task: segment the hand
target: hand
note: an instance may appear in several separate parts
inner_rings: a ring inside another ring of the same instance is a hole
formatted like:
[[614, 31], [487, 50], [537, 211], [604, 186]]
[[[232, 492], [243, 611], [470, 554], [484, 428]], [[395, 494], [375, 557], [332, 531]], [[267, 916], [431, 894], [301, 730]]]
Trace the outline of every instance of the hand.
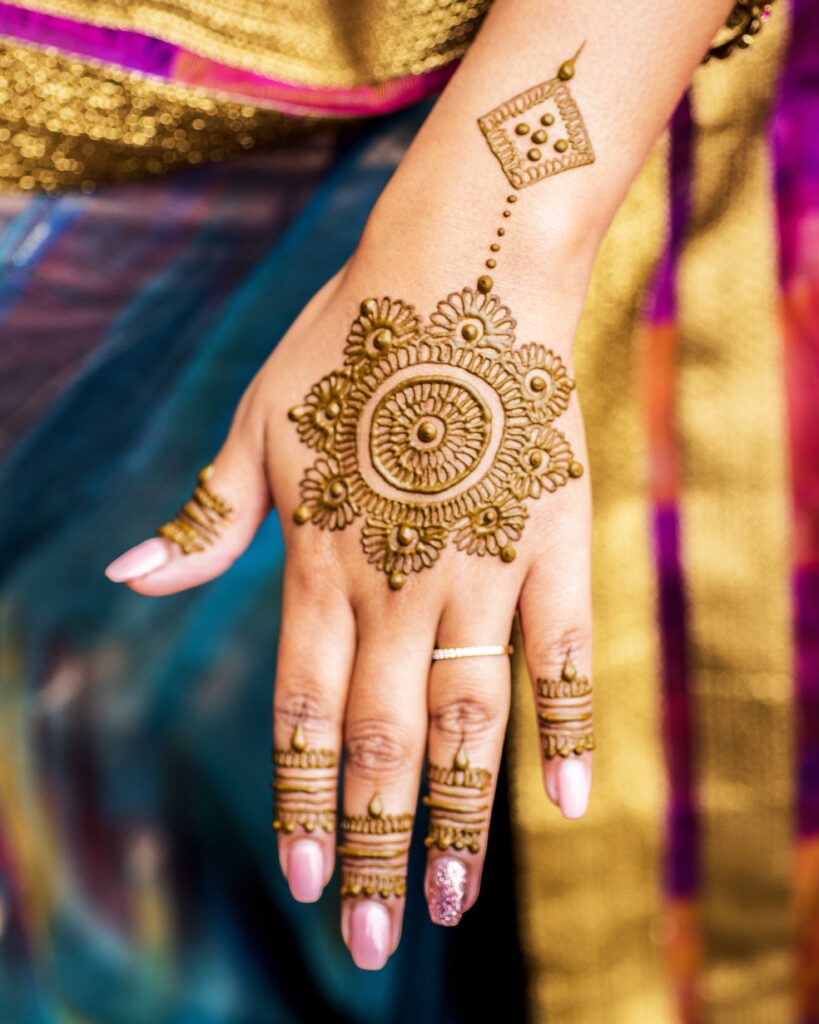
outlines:
[[[562, 675], [590, 676], [589, 490], [578, 398], [572, 387], [569, 339], [550, 355], [543, 344], [520, 345], [502, 299], [441, 269], [421, 279], [414, 268], [392, 270], [407, 282], [404, 299], [366, 304], [368, 283], [381, 277], [373, 229], [350, 264], [312, 300], [248, 388], [204, 487], [234, 510], [222, 518], [213, 513], [218, 540], [187, 556], [167, 538], [150, 540], [123, 556], [108, 573], [144, 595], [166, 594], [204, 582], [223, 572], [242, 553], [274, 500], [283, 525], [287, 555], [274, 713], [280, 829], [279, 857], [296, 899], [315, 900], [332, 874], [335, 855], [335, 774], [344, 746], [344, 811], [354, 818], [341, 836], [343, 881], [352, 892], [372, 874], [383, 891], [402, 891], [409, 831], [368, 835], [368, 808], [384, 827], [402, 827], [414, 809], [426, 749], [433, 797], [427, 889], [433, 920], [453, 924], [477, 897], [509, 704], [509, 657], [499, 656], [431, 662], [432, 648], [506, 643], [519, 605], [532, 679], [559, 681]], [[360, 966], [380, 967], [399, 940], [404, 895], [368, 898], [360, 893], [343, 901], [342, 931]], [[360, 403], [379, 438], [373, 461], [365, 445], [363, 471], [376, 493], [397, 495], [392, 523], [352, 501], [349, 477], [340, 471], [345, 416], [353, 433], [363, 418], [352, 406], [350, 372], [374, 398]], [[592, 755], [567, 748], [543, 761], [546, 790], [569, 818], [583, 814], [588, 796]], [[396, 411], [387, 401], [380, 421], [369, 414], [395, 383], [389, 375], [415, 351], [426, 351], [418, 379], [429, 379], [431, 359], [444, 383], [405, 385]], [[485, 326], [446, 297], [462, 281], [483, 311], [486, 329], [477, 343], [465, 342], [463, 326]], [[368, 844], [399, 851], [391, 861], [366, 860], [356, 855]], [[541, 722], [545, 750], [554, 755], [557, 727]], [[429, 497], [387, 482], [404, 484], [432, 483]], [[427, 525], [418, 509], [436, 509], [441, 525]], [[461, 494], [459, 505], [448, 508], [447, 494]], [[341, 482], [345, 493], [333, 498], [333, 484]], [[526, 338], [537, 336], [521, 315]], [[435, 294], [430, 279], [446, 281]], [[551, 699], [538, 695], [542, 712]], [[310, 804], [309, 814], [289, 809]], [[485, 469], [497, 463], [490, 482]]]

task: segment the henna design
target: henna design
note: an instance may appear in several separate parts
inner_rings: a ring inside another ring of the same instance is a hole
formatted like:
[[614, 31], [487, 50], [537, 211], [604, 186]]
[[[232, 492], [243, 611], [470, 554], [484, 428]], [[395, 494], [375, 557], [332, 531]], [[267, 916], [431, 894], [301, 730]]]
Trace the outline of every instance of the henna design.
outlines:
[[408, 854], [414, 817], [413, 813], [385, 814], [379, 794], [374, 792], [365, 815], [343, 815], [341, 821], [342, 843], [336, 848], [341, 859], [342, 881], [340, 894], [342, 898], [358, 896], [403, 897], [406, 892], [406, 879]]
[[462, 742], [453, 759], [451, 767], [447, 768], [430, 763], [427, 770], [430, 795], [423, 797], [423, 802], [430, 810], [428, 833], [424, 841], [426, 848], [436, 847], [442, 851], [452, 848], [478, 854], [481, 847], [481, 835], [487, 830], [491, 806], [489, 791], [492, 776], [488, 770], [471, 768], [465, 746]]
[[592, 689], [587, 677], [578, 677], [575, 667], [567, 655], [559, 680], [537, 679], [537, 716], [544, 757], [551, 759], [594, 750], [596, 745], [593, 729], [592, 714]]
[[567, 83], [574, 75], [574, 64], [582, 49], [582, 45], [573, 58], [563, 63], [555, 77], [526, 90], [479, 118], [478, 124], [513, 188], [521, 189], [560, 172], [594, 162], [595, 157], [585, 125]]
[[222, 520], [229, 519], [233, 512], [231, 505], [225, 500], [214, 494], [206, 484], [213, 472], [213, 465], [208, 465], [198, 473], [198, 483], [194, 490], [192, 497], [182, 508], [175, 519], [159, 527], [156, 532], [179, 546], [185, 555], [203, 551], [218, 538]]
[[530, 344], [513, 351], [515, 320], [492, 289], [492, 279], [484, 275], [475, 290], [467, 288], [446, 297], [423, 327], [405, 303], [384, 298], [364, 300], [346, 349], [346, 369], [324, 378], [290, 414], [304, 443], [321, 452], [301, 481], [301, 502], [294, 514], [295, 522], [338, 531], [363, 516], [362, 546], [369, 561], [388, 576], [391, 588], [400, 589], [407, 575], [433, 566], [451, 535], [458, 550], [512, 561], [528, 514], [523, 502], [554, 490], [583, 473], [566, 438], [551, 423], [565, 411], [574, 383], [559, 357], [542, 345]]
[[308, 748], [306, 738], [301, 723], [296, 723], [289, 749], [274, 749], [272, 759], [277, 771], [271, 786], [274, 792], [274, 808], [273, 829], [291, 835], [298, 827], [311, 834], [320, 828], [327, 833], [335, 832], [336, 821], [337, 756], [333, 750]]

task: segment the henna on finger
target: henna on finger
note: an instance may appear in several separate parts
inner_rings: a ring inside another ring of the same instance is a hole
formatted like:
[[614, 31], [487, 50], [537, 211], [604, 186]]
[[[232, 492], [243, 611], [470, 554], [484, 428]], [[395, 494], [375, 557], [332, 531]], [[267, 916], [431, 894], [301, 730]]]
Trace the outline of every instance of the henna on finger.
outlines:
[[229, 519], [234, 511], [229, 502], [215, 494], [208, 486], [208, 481], [213, 472], [213, 465], [208, 465], [199, 472], [197, 485], [190, 500], [185, 504], [174, 519], [158, 528], [156, 533], [177, 545], [185, 555], [204, 551], [218, 539], [223, 521]]
[[271, 787], [274, 793], [274, 812], [272, 828], [286, 835], [291, 835], [298, 829], [310, 835], [320, 829], [329, 834], [334, 834], [336, 827], [337, 769], [338, 758], [334, 750], [309, 748], [301, 722], [294, 727], [289, 749], [273, 749], [272, 758], [276, 771]]
[[549, 760], [559, 757], [564, 758], [594, 750], [596, 745], [593, 729], [592, 704], [592, 687], [587, 677], [578, 677], [576, 669], [567, 654], [559, 679], [537, 678], [536, 683], [536, 697], [538, 728], [544, 757]]
[[379, 896], [383, 899], [405, 896], [408, 856], [414, 815], [410, 812], [395, 814], [385, 812], [378, 792], [372, 795], [365, 815], [343, 815], [340, 824], [342, 842], [336, 847], [341, 863], [342, 881], [340, 893], [342, 898]]
[[485, 768], [471, 768], [466, 748], [462, 741], [449, 768], [429, 763], [427, 767], [429, 795], [423, 797], [423, 802], [430, 810], [428, 829], [424, 842], [426, 847], [444, 851], [450, 848], [475, 854], [480, 852], [483, 835], [487, 832], [491, 810], [490, 792], [492, 773]]

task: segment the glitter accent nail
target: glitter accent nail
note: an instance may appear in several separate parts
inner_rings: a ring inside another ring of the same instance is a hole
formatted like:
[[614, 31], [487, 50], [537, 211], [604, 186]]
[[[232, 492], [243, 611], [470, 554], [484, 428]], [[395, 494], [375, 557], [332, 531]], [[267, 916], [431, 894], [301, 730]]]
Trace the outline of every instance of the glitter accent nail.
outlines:
[[463, 862], [455, 858], [441, 857], [434, 860], [430, 866], [427, 890], [427, 899], [430, 916], [433, 923], [448, 926], [457, 925], [461, 918], [466, 886], [467, 869]]

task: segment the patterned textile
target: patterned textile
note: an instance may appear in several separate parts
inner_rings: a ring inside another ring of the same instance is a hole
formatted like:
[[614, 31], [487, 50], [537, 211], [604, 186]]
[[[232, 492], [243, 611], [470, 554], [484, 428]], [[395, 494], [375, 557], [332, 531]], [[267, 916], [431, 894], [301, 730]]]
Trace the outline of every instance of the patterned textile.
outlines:
[[228, 0], [219, 5], [190, 0], [132, 2], [128, 0], [59, 0], [21, 4], [0, 3], [0, 189], [56, 191], [69, 186], [90, 190], [100, 183], [129, 181], [183, 167], [218, 161], [245, 151], [287, 141], [326, 120], [381, 114], [406, 106], [442, 88], [476, 31], [490, 0], [405, 0], [397, 5], [371, 0]]
[[[277, 523], [271, 518], [243, 559], [222, 580], [186, 594], [151, 602], [107, 582], [101, 573], [107, 561], [174, 511], [191, 468], [209, 459], [224, 435], [237, 399], [266, 355], [309, 297], [348, 258], [368, 213], [426, 112], [416, 109], [352, 137], [332, 131], [297, 146], [133, 185], [57, 197], [0, 199], [0, 484], [7, 499], [0, 504], [0, 1020], [5, 1024], [293, 1024], [315, 1020], [376, 1024], [467, 1021], [487, 1009], [522, 1019], [525, 987], [519, 969], [504, 801], [498, 808], [488, 870], [492, 882], [462, 930], [446, 931], [430, 924], [422, 892], [424, 845], [413, 848], [405, 940], [385, 970], [374, 974], [355, 969], [340, 937], [337, 878], [319, 905], [293, 903], [278, 865], [269, 801], [271, 684], [275, 669], [283, 551]], [[487, 996], [470, 985], [475, 971], [487, 975], [500, 958], [511, 989]]]
[[[615, 222], [600, 255], [578, 339], [578, 377], [586, 414], [595, 502], [595, 664], [599, 749], [591, 811], [584, 822], [563, 822], [543, 798], [528, 688], [518, 659], [510, 765], [513, 861], [502, 785], [482, 898], [453, 933], [431, 928], [420, 894], [422, 851], [414, 850], [406, 938], [385, 971], [372, 977], [354, 970], [337, 934], [336, 901], [294, 906], [279, 873], [268, 818], [269, 684], [272, 677], [283, 549], [274, 519], [228, 576], [192, 593], [151, 602], [105, 583], [101, 566], [178, 507], [181, 489], [219, 443], [238, 395], [301, 305], [350, 253], [366, 214], [424, 116], [421, 108], [355, 128], [326, 125], [306, 139], [300, 113], [326, 120], [394, 109], [440, 85], [461, 42], [443, 29], [444, 46], [359, 64], [362, 74], [322, 78], [303, 38], [300, 75], [277, 59], [247, 67], [222, 45], [212, 13], [250, 2], [44, 0], [21, 7], [0, 3], [0, 76], [16, 80], [0, 109], [0, 181], [17, 190], [82, 185], [86, 193], [0, 197], [0, 701], [0, 1020], [18, 1024], [90, 1021], [101, 1024], [249, 1024], [308, 1020], [452, 1022], [477, 1018], [567, 1024], [819, 1024], [819, 142], [819, 10], [807, 0], [781, 5], [750, 53], [702, 69]], [[48, 82], [76, 90], [76, 107], [61, 105]], [[503, 984], [470, 992], [474, 977], [501, 978]], [[31, 114], [45, 108], [60, 122], [49, 128]], [[222, 160], [288, 140], [280, 149]], [[167, 177], [164, 169], [213, 163]], [[95, 188], [151, 174], [146, 182]]]
[[667, 156], [646, 168], [616, 222], [600, 258], [579, 341], [581, 387], [588, 418], [595, 497], [595, 662], [599, 749], [591, 813], [578, 827], [547, 821], [533, 802], [539, 782], [525, 699], [520, 707], [514, 772], [516, 828], [523, 827], [521, 905], [535, 1018], [553, 1024], [735, 1024], [815, 1024], [819, 1019], [819, 315], [816, 241], [819, 209], [819, 64], [819, 14], [815, 5], [795, 0], [786, 19], [774, 18], [750, 54], [700, 71], [670, 127]]

